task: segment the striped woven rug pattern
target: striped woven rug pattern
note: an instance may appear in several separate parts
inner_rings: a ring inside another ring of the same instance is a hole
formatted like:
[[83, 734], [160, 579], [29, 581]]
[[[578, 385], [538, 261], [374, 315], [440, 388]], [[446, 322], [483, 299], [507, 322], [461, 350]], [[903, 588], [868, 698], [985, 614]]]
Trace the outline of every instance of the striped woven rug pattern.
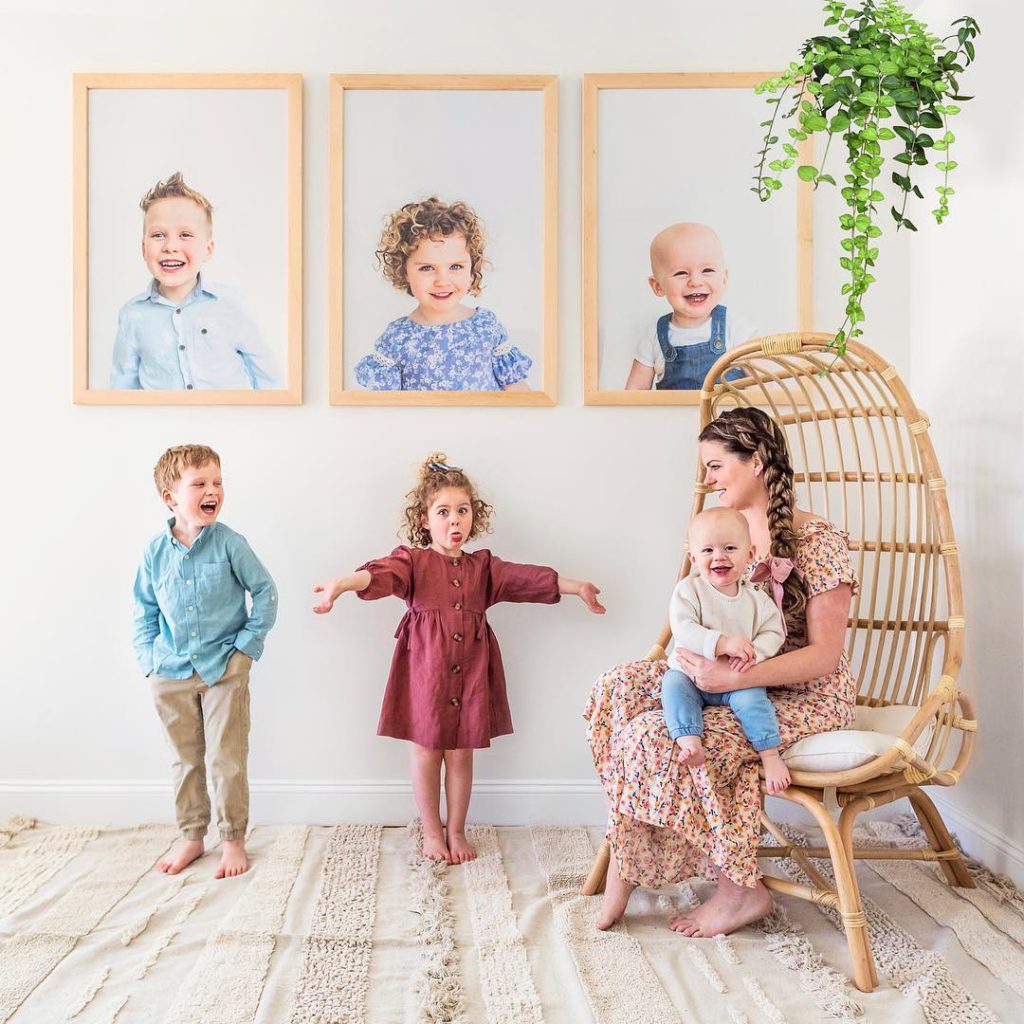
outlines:
[[[216, 848], [175, 879], [148, 870], [173, 836], [169, 828], [71, 829], [19, 820], [16, 827], [0, 826], [0, 1024], [168, 1024], [194, 1021], [206, 1024], [423, 1024], [619, 1024], [653, 1022], [956, 1024], [1024, 1020], [1024, 898], [1010, 886], [979, 871], [979, 890], [951, 891], [928, 864], [869, 862], [859, 868], [882, 983], [876, 993], [862, 994], [850, 986], [844, 938], [827, 911], [783, 897], [769, 919], [722, 940], [689, 940], [667, 930], [668, 918], [709, 893], [703, 880], [635, 895], [625, 920], [607, 935], [594, 932], [597, 898], [579, 897], [578, 888], [600, 835], [572, 826], [472, 829], [482, 857], [475, 864], [446, 868], [421, 861], [418, 828], [270, 826], [254, 828], [249, 841], [253, 870], [240, 878], [215, 881]], [[861, 838], [882, 845], [905, 846], [909, 839], [896, 825], [871, 825]]]

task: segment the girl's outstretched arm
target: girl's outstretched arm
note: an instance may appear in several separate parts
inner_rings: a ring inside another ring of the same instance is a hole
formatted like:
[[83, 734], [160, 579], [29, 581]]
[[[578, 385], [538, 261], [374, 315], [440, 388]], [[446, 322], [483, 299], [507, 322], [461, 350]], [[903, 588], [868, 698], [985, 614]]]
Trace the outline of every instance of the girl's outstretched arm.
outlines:
[[596, 614], [605, 614], [606, 608], [596, 599], [601, 590], [592, 583], [559, 576], [558, 581], [559, 593], [563, 595], [577, 595], [587, 606], [589, 610]]
[[361, 592], [369, 586], [372, 578], [370, 572], [366, 570], [360, 570], [349, 576], [340, 578], [313, 587], [313, 593], [323, 593], [324, 595], [319, 604], [313, 606], [313, 611], [318, 614], [330, 612], [337, 598], [346, 592], [351, 591]]

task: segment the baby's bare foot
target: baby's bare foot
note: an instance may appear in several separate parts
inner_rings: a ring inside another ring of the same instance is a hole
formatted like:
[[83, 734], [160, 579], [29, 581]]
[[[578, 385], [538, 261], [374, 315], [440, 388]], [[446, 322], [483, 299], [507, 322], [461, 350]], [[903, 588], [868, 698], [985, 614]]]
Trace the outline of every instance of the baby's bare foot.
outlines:
[[443, 832], [424, 832], [422, 847], [423, 856], [428, 859], [453, 863]]
[[202, 840], [188, 840], [182, 839], [177, 842], [168, 853], [158, 860], [154, 869], [162, 873], [177, 874], [204, 853], [204, 844]]
[[215, 874], [216, 879], [238, 876], [248, 869], [249, 863], [243, 839], [237, 840], [223, 840], [221, 861]]
[[767, 794], [774, 795], [783, 791], [790, 785], [791, 779], [789, 771], [777, 750], [761, 751], [762, 764], [764, 769]]
[[459, 832], [448, 830], [448, 846], [450, 854], [450, 863], [459, 864], [476, 859], [477, 855], [477, 850], [468, 840], [464, 832]]
[[675, 742], [679, 749], [678, 759], [681, 764], [694, 766], [706, 762], [702, 742], [700, 736], [688, 736], [684, 735], [676, 738]]

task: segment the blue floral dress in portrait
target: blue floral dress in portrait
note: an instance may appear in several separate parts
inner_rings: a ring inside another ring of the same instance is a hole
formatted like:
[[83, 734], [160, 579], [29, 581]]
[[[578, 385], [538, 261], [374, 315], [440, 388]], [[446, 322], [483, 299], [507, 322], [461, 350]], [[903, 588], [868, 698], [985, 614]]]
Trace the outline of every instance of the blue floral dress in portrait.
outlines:
[[490, 310], [479, 306], [472, 316], [456, 322], [434, 326], [421, 325], [405, 316], [391, 322], [375, 343], [374, 352], [360, 360], [356, 367], [356, 377], [359, 385], [372, 390], [497, 391], [526, 379], [533, 361], [509, 341], [506, 330]]

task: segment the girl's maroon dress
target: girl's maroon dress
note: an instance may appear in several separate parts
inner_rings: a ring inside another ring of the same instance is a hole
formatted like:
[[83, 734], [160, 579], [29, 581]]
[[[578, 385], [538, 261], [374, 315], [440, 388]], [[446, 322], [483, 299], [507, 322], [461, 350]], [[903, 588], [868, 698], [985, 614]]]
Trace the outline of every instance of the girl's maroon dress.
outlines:
[[500, 602], [556, 603], [560, 600], [557, 571], [548, 567], [506, 562], [484, 549], [452, 558], [433, 550], [400, 546], [388, 557], [370, 561], [359, 567], [371, 573], [371, 584], [358, 595], [366, 601], [392, 595], [405, 599], [408, 609], [395, 634], [397, 641], [378, 725], [378, 734], [408, 740], [432, 749], [488, 748], [491, 738], [513, 732], [500, 650], [486, 619], [486, 609]]

